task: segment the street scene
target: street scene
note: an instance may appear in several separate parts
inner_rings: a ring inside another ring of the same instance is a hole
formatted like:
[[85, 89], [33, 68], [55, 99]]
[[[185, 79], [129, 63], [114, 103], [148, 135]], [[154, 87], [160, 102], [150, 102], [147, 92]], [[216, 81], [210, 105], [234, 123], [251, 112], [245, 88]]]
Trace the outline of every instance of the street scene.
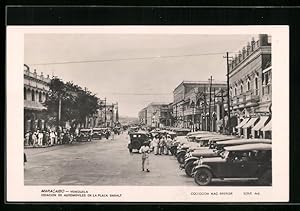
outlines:
[[135, 186], [272, 186], [272, 89], [271, 36], [267, 34], [241, 35], [163, 35], [109, 34], [28, 34], [25, 36], [24, 83], [24, 185], [58, 185]]

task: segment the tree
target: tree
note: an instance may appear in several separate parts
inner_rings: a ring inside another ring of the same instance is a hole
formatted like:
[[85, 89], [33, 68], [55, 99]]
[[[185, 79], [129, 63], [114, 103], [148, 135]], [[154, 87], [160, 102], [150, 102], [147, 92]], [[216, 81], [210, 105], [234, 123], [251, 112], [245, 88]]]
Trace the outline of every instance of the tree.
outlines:
[[61, 99], [61, 122], [65, 122], [69, 121], [72, 124], [83, 123], [85, 122], [85, 118], [96, 113], [98, 107], [98, 103], [99, 99], [97, 98], [95, 94], [91, 93], [90, 91], [84, 90], [79, 86], [70, 82], [64, 83], [60, 78], [55, 78], [51, 80], [50, 87], [50, 91], [47, 99], [45, 103], [44, 103], [47, 108], [49, 118], [54, 118], [58, 123], [58, 112], [59, 102]]

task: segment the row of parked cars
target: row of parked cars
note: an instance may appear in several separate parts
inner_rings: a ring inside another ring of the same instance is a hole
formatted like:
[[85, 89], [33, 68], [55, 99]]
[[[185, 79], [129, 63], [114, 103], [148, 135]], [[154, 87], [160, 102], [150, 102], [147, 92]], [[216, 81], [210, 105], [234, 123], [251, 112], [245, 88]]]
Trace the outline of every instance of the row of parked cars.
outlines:
[[187, 134], [186, 138], [181, 140], [177, 147], [175, 155], [179, 164], [180, 169], [184, 170], [187, 176], [193, 177], [196, 184], [203, 186], [204, 185], [209, 185], [214, 180], [223, 180], [228, 178], [238, 180], [255, 180], [261, 185], [272, 185], [272, 142], [268, 139], [242, 139], [234, 136], [230, 136], [204, 131], [200, 131]]
[[184, 137], [191, 131], [188, 129], [177, 128], [167, 129], [169, 130], [163, 129], [154, 129], [150, 131], [145, 130], [141, 130], [137, 127], [133, 127], [135, 128], [129, 128], [128, 132], [130, 139], [130, 143], [129, 141], [128, 148], [130, 153], [134, 150], [138, 151], [141, 147], [143, 143], [147, 142], [149, 145], [153, 137], [157, 135], [168, 135], [172, 138], [171, 139], [182, 137]]
[[78, 136], [78, 140], [81, 141], [90, 141], [93, 139], [100, 139], [104, 138], [108, 139], [111, 134], [111, 133], [120, 134], [121, 130], [121, 128], [120, 127], [117, 127], [113, 128], [94, 128], [80, 129], [79, 135]]

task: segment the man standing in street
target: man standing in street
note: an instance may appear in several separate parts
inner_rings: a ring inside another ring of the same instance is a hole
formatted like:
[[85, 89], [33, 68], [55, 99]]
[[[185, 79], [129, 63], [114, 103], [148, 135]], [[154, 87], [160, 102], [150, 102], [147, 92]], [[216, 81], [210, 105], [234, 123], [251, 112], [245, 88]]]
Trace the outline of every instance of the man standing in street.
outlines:
[[145, 167], [146, 167], [146, 171], [149, 172], [150, 172], [149, 167], [149, 157], [150, 149], [148, 145], [150, 144], [146, 142], [145, 141], [139, 151], [142, 155], [142, 171], [145, 171]]

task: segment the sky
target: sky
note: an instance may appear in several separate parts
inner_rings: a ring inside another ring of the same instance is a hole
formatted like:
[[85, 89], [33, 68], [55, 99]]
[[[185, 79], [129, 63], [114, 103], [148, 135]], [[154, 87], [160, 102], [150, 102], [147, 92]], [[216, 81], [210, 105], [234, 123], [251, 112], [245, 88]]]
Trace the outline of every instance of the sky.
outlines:
[[211, 75], [215, 81], [226, 81], [226, 61], [223, 57], [228, 50], [232, 55], [242, 49], [255, 35], [211, 35], [141, 34], [26, 34], [24, 38], [24, 63], [29, 65], [31, 70], [35, 69], [39, 73], [43, 72], [44, 75], [57, 76], [66, 82], [71, 81], [97, 94], [100, 99], [106, 98], [109, 103], [119, 103], [119, 116], [137, 117], [138, 112], [152, 102], [163, 102], [170, 103], [173, 99], [173, 91], [183, 80], [194, 81], [207, 81]]

